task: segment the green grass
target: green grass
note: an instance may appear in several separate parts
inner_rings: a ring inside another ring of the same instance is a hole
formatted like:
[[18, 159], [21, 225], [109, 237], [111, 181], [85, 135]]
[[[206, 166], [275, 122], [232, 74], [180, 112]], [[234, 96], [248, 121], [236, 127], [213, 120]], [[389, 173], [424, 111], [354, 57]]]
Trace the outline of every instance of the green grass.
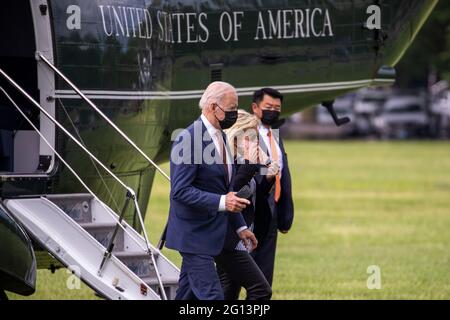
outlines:
[[[273, 299], [450, 299], [450, 144], [446, 142], [406, 142], [402, 143], [352, 142], [287, 142], [287, 147], [292, 175], [296, 215], [291, 233], [279, 236]], [[67, 273], [64, 269], [53, 275], [43, 270], [38, 272], [38, 282], [37, 293], [29, 298], [34, 299], [78, 299], [94, 298], [92, 291], [84, 286], [79, 290], [66, 290]], [[146, 222], [153, 244], [157, 241], [168, 212], [168, 184], [159, 177], [155, 182]], [[366, 284], [368, 276], [366, 268], [374, 264], [381, 268], [382, 290], [369, 290]], [[178, 253], [165, 249], [164, 253], [179, 265], [180, 261]]]

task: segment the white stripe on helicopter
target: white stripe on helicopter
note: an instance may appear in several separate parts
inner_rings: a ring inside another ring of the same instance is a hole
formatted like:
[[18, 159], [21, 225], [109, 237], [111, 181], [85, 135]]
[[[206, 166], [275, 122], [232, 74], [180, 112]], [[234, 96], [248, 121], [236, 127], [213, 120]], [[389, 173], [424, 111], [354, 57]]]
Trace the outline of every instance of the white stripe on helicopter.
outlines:
[[[195, 99], [200, 98], [203, 93], [201, 90], [183, 91], [119, 91], [97, 90], [81, 90], [88, 98], [95, 99], [128, 100], [172, 100]], [[395, 81], [392, 79], [368, 79], [364, 80], [343, 82], [322, 83], [316, 84], [296, 85], [270, 86], [275, 89], [276, 89], [285, 94], [293, 93], [329, 91], [358, 88], [364, 87], [376, 83], [391, 83]], [[81, 99], [78, 95], [71, 90], [56, 90], [55, 98], [70, 99]], [[251, 96], [255, 90], [262, 88], [260, 87], [249, 87], [245, 88], [237, 88], [238, 96]]]

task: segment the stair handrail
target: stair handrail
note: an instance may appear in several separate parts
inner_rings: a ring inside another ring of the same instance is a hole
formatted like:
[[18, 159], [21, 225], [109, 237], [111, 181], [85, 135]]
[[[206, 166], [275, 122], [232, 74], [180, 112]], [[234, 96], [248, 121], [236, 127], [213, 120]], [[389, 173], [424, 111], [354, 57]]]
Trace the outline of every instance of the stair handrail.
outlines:
[[[84, 94], [81, 90], [52, 63], [41, 53], [43, 52], [36, 51], [36, 59], [42, 61], [60, 77], [94, 110], [118, 133], [142, 156], [165, 178], [170, 182], [171, 180], [168, 174], [167, 174], [149, 157], [112, 121]], [[157, 246], [158, 250], [162, 250], [165, 244], [167, 231], [167, 222], [163, 231]]]
[[41, 60], [49, 67], [62, 79], [93, 109], [118, 133], [122, 136], [128, 144], [129, 144], [143, 157], [161, 174], [170, 182], [170, 178], [150, 157], [146, 155], [144, 151], [136, 145], [136, 143], [132, 140], [112, 121], [81, 91], [76, 85], [72, 82], [54, 65], [40, 52], [38, 50], [36, 53], [36, 58], [38, 61]]
[[[145, 251], [151, 256], [154, 266], [161, 291], [162, 296], [167, 299], [152, 250], [145, 227], [145, 226], [135, 192], [132, 188], [128, 186], [86, 148], [51, 115], [37, 102], [19, 85], [7, 74], [0, 68], [0, 74], [12, 85], [33, 104], [51, 121], [57, 126], [87, 154], [97, 163], [127, 191], [126, 194], [127, 198], [129, 197], [133, 200], [136, 212], [140, 221], [146, 245]], [[61, 156], [51, 145], [47, 139], [41, 134], [39, 130], [18, 106], [2, 87], [0, 87], [1, 90], [21, 114], [30, 124], [33, 128], [58, 157], [77, 178], [88, 191], [101, 203], [103, 203], [87, 186], [78, 175], [73, 168], [69, 166], [65, 160]], [[126, 229], [117, 221], [124, 230]], [[132, 237], [136, 242], [140, 245], [138, 241]]]

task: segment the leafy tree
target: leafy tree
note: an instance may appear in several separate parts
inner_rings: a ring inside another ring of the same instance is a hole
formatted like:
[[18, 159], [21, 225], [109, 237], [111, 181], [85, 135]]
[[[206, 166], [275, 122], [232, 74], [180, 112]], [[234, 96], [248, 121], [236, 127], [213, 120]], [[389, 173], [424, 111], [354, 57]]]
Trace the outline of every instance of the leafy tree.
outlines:
[[427, 86], [429, 77], [435, 74], [438, 80], [444, 79], [450, 82], [450, 1], [446, 0], [439, 2], [423, 29], [419, 33], [413, 44], [397, 67], [398, 78], [397, 85], [401, 87], [420, 87]]

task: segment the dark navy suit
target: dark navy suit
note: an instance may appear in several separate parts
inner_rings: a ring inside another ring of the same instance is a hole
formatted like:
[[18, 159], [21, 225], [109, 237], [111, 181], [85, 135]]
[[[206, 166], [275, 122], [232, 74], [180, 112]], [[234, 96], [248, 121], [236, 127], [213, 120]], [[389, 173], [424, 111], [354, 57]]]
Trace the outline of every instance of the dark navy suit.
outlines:
[[[283, 231], [289, 231], [292, 225], [294, 216], [294, 208], [292, 196], [292, 186], [287, 157], [282, 140], [278, 138], [279, 146], [281, 150], [283, 161], [283, 166], [281, 180], [281, 193], [279, 201], [275, 204], [273, 187], [274, 180], [270, 182], [263, 176], [257, 176], [257, 192], [255, 208], [255, 227], [254, 232], [259, 242], [257, 249], [252, 254], [256, 262], [266, 277], [267, 281], [272, 285], [273, 279], [274, 265], [278, 230]], [[268, 146], [262, 146], [266, 151]], [[263, 141], [262, 136], [259, 141]]]
[[[224, 164], [217, 163], [204, 163], [202, 156], [205, 151], [215, 155], [216, 151], [213, 143], [203, 122], [199, 119], [179, 135], [177, 141], [173, 144], [170, 165], [171, 179], [170, 208], [167, 232], [167, 247], [179, 251], [183, 258], [177, 299], [197, 299], [204, 300], [223, 299], [223, 294], [214, 264], [214, 257], [221, 252], [224, 244], [228, 221], [237, 229], [246, 225], [242, 215], [218, 211], [221, 195], [226, 195], [230, 190], [230, 184]], [[181, 147], [187, 140], [189, 145], [184, 151]], [[181, 159], [185, 160], [184, 163], [175, 163]], [[231, 176], [234, 176], [234, 165], [232, 168]], [[207, 141], [201, 137], [206, 137]]]

